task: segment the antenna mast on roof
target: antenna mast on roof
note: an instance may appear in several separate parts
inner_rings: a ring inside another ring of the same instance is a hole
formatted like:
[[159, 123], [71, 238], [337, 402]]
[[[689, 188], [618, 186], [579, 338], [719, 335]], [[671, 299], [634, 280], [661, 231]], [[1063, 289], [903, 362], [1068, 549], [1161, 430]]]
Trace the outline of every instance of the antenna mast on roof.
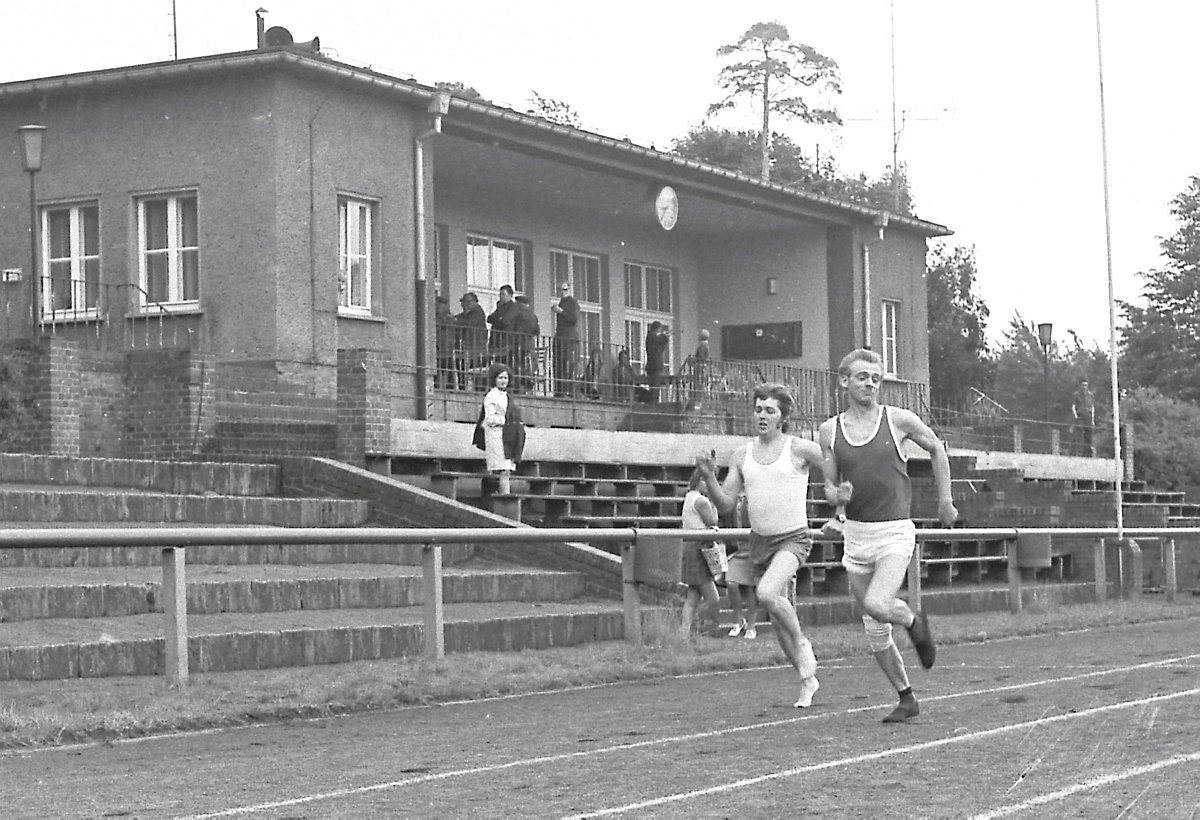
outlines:
[[174, 60], [178, 60], [177, 24], [176, 0], [172, 0], [171, 8], [172, 26], [173, 56]]

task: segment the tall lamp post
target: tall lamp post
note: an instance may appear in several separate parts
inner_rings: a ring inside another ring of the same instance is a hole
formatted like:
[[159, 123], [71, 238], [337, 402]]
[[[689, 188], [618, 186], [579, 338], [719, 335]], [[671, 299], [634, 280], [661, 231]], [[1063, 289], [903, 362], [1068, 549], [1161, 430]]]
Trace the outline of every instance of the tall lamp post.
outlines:
[[22, 139], [24, 167], [29, 174], [30, 232], [31, 263], [30, 274], [30, 308], [32, 337], [37, 338], [40, 320], [39, 296], [40, 292], [40, 271], [38, 265], [38, 253], [39, 239], [35, 176], [42, 166], [42, 155], [43, 137], [46, 127], [38, 125], [26, 125], [17, 129]]
[[1049, 389], [1048, 385], [1049, 367], [1049, 352], [1052, 341], [1052, 333], [1053, 327], [1052, 323], [1040, 323], [1037, 327], [1039, 340], [1043, 354], [1043, 387], [1044, 409], [1044, 421], [1049, 423]]

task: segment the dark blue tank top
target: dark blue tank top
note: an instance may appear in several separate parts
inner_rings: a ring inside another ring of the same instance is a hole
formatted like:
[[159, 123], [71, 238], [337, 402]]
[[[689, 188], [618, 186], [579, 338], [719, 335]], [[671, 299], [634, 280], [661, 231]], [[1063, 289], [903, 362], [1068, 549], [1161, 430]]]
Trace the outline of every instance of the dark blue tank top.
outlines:
[[907, 471], [907, 459], [901, 454], [894, 435], [888, 406], [881, 406], [879, 421], [872, 437], [864, 443], [855, 446], [846, 439], [843, 428], [843, 414], [839, 414], [835, 428], [833, 449], [840, 474], [838, 480], [849, 480], [853, 486], [852, 498], [846, 508], [846, 518], [860, 522], [874, 522], [903, 520], [911, 518], [911, 485]]

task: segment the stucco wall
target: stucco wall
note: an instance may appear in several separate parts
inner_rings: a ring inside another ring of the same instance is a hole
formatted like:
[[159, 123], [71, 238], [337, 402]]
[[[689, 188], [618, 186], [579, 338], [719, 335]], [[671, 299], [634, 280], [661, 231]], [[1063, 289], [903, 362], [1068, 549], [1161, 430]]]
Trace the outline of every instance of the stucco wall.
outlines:
[[[826, 244], [824, 228], [807, 230], [714, 237], [703, 242], [696, 290], [706, 294], [700, 305], [701, 326], [709, 328], [713, 336], [713, 355], [721, 357], [721, 326], [801, 321], [803, 325], [803, 357], [776, 361], [782, 364], [826, 370], [829, 353], [829, 325], [827, 309]], [[778, 294], [767, 294], [766, 279], [777, 278]]]

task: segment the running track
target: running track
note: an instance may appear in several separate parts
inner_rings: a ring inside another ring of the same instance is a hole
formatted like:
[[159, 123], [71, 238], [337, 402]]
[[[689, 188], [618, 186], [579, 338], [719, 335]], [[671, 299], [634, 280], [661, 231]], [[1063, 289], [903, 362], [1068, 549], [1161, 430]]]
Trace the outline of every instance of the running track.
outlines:
[[12, 817], [647, 817], [1023, 817], [1200, 818], [1200, 619], [943, 647], [934, 671], [912, 670], [923, 714], [904, 726], [879, 723], [894, 701], [868, 655], [824, 663], [813, 709], [793, 710], [794, 672], [773, 668], [387, 712], [377, 714], [0, 755], [0, 814]]

